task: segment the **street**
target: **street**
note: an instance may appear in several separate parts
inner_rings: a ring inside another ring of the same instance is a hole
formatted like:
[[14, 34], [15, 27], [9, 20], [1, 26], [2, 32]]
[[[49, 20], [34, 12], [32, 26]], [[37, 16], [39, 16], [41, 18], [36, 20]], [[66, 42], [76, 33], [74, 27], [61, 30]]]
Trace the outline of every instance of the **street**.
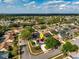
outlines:
[[[21, 54], [21, 59], [47, 59], [60, 53], [60, 49], [52, 50], [46, 53], [35, 56], [30, 54], [28, 47], [29, 46], [23, 46], [21, 51], [23, 51], [22, 56]], [[23, 41], [21, 41], [25, 43], [27, 42]]]
[[21, 59], [30, 59], [30, 54], [28, 50], [29, 49], [24, 46], [22, 49], [23, 52], [21, 56]]

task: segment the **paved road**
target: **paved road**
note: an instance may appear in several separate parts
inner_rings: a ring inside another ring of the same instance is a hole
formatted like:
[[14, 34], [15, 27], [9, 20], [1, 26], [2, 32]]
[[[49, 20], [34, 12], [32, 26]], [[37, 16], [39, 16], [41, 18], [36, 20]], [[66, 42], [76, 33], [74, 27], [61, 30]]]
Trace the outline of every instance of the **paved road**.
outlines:
[[21, 49], [22, 54], [21, 55], [21, 59], [30, 59], [30, 54], [28, 49], [27, 46], [22, 46], [25, 45], [26, 45], [26, 41], [22, 40], [19, 40], [19, 45], [21, 46], [22, 50]]
[[22, 51], [24, 51], [21, 56], [21, 59], [30, 59], [30, 54], [27, 48], [25, 46], [24, 48], [23, 46]]
[[[36, 56], [30, 54], [28, 48], [28, 46], [24, 46], [22, 49], [23, 52], [24, 50], [24, 52], [21, 56], [22, 58], [20, 59], [48, 59], [48, 58], [58, 54], [60, 53], [60, 50], [58, 49], [49, 51], [48, 53], [43, 54]], [[24, 41], [23, 41], [24, 43], [26, 42]]]
[[32, 54], [31, 59], [47, 59], [60, 53], [61, 52], [57, 49], [58, 50], [52, 50], [49, 52], [45, 54], [37, 55], [39, 56], [33, 56]]

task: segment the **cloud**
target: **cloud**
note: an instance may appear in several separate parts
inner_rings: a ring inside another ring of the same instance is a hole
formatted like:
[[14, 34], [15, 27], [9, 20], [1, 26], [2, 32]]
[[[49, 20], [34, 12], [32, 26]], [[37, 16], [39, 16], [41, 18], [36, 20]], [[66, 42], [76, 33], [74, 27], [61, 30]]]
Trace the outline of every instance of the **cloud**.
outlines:
[[62, 3], [65, 1], [49, 1], [42, 4], [43, 5], [50, 5]]
[[29, 3], [26, 5], [30, 5], [35, 4], [35, 1], [33, 1]]
[[69, 2], [59, 1], [49, 1], [42, 4], [45, 5], [50, 5], [48, 6], [52, 5], [56, 5], [65, 4]]
[[79, 1], [75, 2], [71, 3], [73, 4], [78, 4], [79, 6]]
[[60, 5], [60, 7], [65, 7], [66, 5], [67, 4], [64, 4]]
[[68, 2], [58, 5], [59, 9], [65, 9], [69, 7], [69, 4], [71, 4], [71, 2]]
[[25, 3], [27, 3], [31, 1], [29, 0], [20, 0], [23, 1]]
[[36, 3], [37, 2], [33, 1], [31, 2], [30, 2], [26, 4], [24, 4], [25, 7], [30, 8], [36, 8]]
[[[59, 1], [55, 0], [57, 1], [51, 1], [45, 2], [42, 6], [42, 7], [47, 9], [56, 10], [57, 11], [58, 10], [65, 10], [65, 11], [73, 8], [73, 9], [78, 7], [75, 5], [74, 4], [74, 8], [72, 2], [70, 1], [65, 1], [63, 0]], [[61, 12], [63, 11], [59, 11]]]
[[[4, 0], [6, 2], [9, 3], [8, 5], [5, 4], [7, 7], [4, 9], [5, 10], [5, 9], [9, 9], [14, 11], [15, 10], [16, 11], [15, 8], [17, 9], [17, 11], [19, 13], [19, 10], [22, 12], [25, 12], [25, 13], [31, 13], [32, 12], [32, 13], [71, 13], [71, 12], [74, 12], [74, 13], [79, 11], [79, 1], [76, 1], [76, 2], [71, 2], [71, 1], [64, 1], [64, 0], [48, 0], [48, 1], [47, 0], [44, 2], [39, 4], [35, 0], [30, 1], [28, 0], [29, 2], [27, 2], [26, 0], [17, 0], [17, 1], [16, 0]], [[26, 1], [26, 2], [21, 2], [21, 1]], [[14, 4], [9, 4], [13, 2]], [[18, 8], [21, 7], [21, 10]], [[17, 3], [14, 2], [13, 1], [16, 1]], [[20, 6], [17, 8], [17, 6]], [[13, 10], [13, 8], [15, 9]], [[75, 11], [76, 9], [77, 11]], [[13, 5], [11, 6], [11, 5]], [[0, 8], [1, 9], [1, 8]], [[22, 11], [21, 11], [22, 10]], [[75, 11], [75, 12], [74, 11]]]
[[14, 1], [15, 0], [3, 0], [3, 2], [8, 3], [10, 3]]
[[63, 4], [59, 6], [59, 9], [64, 9], [65, 6], [66, 8], [66, 4]]
[[38, 5], [36, 2], [37, 1], [32, 1], [28, 3], [23, 4], [25, 5], [23, 6], [27, 7], [31, 8], [30, 7], [36, 8], [40, 9], [38, 8], [45, 9], [43, 8], [53, 7], [57, 6], [58, 3], [63, 3], [63, 1], [57, 1], [53, 0], [55, 1], [50, 0], [46, 2], [44, 2]]
[[35, 5], [35, 1], [30, 2], [23, 5], [25, 6], [28, 6]]
[[15, 6], [8, 5], [4, 8], [9, 8], [7, 9], [11, 8], [15, 8]]
[[62, 1], [50, 1], [43, 3], [45, 4], [49, 5], [47, 4], [59, 3], [64, 2]]

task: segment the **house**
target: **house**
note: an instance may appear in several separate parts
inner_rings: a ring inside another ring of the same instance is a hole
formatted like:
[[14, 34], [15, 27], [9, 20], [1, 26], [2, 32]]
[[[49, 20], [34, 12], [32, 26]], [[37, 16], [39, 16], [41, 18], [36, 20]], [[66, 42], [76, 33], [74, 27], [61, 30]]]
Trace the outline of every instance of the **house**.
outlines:
[[38, 32], [36, 32], [31, 35], [32, 39], [35, 39], [39, 37], [40, 33]]
[[53, 36], [55, 39], [59, 39], [59, 35], [55, 35]]
[[46, 37], [50, 37], [52, 35], [49, 33], [45, 33], [44, 36]]
[[79, 37], [76, 37], [72, 39], [71, 43], [74, 44], [76, 44], [79, 48]]
[[59, 33], [63, 39], [72, 39], [74, 34], [73, 35], [73, 31], [69, 28], [64, 28], [61, 30], [59, 30]]

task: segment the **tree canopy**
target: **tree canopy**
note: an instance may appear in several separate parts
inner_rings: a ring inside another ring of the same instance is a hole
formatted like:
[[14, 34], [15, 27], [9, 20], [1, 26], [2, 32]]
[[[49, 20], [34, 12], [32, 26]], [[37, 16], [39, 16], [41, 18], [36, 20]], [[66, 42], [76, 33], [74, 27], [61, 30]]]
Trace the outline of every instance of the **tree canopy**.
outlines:
[[21, 33], [21, 37], [24, 39], [28, 37], [31, 33], [31, 32], [26, 29], [24, 29]]
[[69, 42], [67, 42], [63, 45], [62, 50], [64, 53], [77, 51], [78, 50], [78, 46], [77, 45], [73, 45]]
[[21, 33], [21, 37], [24, 39], [30, 37], [31, 33], [35, 31], [34, 30], [32, 27], [25, 27], [23, 31]]
[[4, 33], [4, 32], [8, 30], [8, 27], [4, 26], [1, 26], [0, 24], [0, 35], [1, 37]]

